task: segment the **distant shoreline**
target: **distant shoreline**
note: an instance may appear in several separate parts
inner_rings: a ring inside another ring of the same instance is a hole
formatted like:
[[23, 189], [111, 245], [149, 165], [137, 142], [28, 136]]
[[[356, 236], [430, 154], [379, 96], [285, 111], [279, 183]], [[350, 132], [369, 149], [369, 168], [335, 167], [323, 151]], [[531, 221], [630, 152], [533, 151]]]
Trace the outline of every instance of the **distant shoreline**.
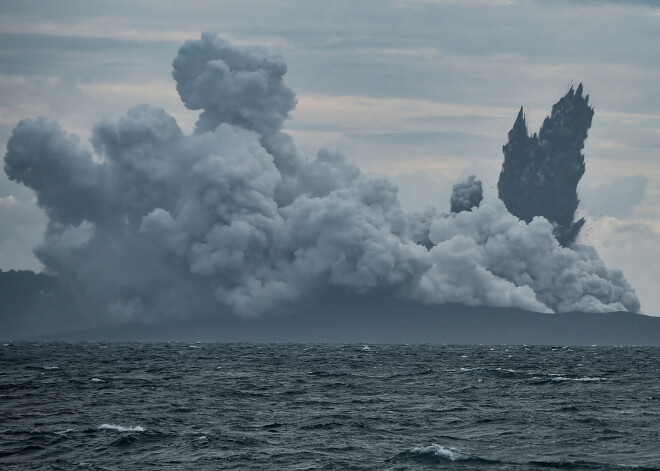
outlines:
[[156, 342], [170, 341], [238, 343], [324, 343], [490, 345], [619, 346], [660, 346], [660, 318], [625, 312], [543, 314], [508, 308], [474, 307], [454, 304], [438, 305], [419, 305], [396, 300], [354, 296], [329, 308], [302, 308], [292, 313], [248, 320], [232, 317], [206, 317], [188, 320], [153, 323], [131, 323], [71, 332], [25, 337], [21, 340], [44, 341], [96, 341], [119, 342], [123, 341]]

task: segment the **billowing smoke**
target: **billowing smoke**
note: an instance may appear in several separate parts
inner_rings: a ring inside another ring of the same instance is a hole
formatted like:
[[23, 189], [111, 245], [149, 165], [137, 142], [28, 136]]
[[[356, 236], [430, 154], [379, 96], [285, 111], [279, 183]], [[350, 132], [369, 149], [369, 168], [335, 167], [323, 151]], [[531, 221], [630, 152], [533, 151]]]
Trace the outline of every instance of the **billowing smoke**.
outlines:
[[476, 179], [475, 175], [471, 175], [465, 182], [461, 182], [454, 185], [450, 201], [451, 205], [451, 213], [457, 213], [463, 211], [470, 211], [473, 207], [478, 207], [483, 198], [483, 190], [481, 181]]
[[461, 212], [445, 214], [431, 208], [423, 214], [404, 214], [395, 187], [384, 178], [368, 178], [343, 156], [322, 149], [312, 161], [300, 158], [290, 137], [281, 131], [283, 122], [296, 104], [295, 94], [282, 82], [286, 67], [282, 60], [259, 49], [238, 47], [207, 33], [199, 40], [186, 42], [174, 62], [174, 79], [185, 106], [202, 111], [194, 133], [185, 136], [172, 116], [144, 104], [132, 109], [116, 123], [102, 122], [94, 127], [91, 151], [53, 122], [42, 119], [20, 121], [8, 143], [4, 169], [10, 178], [33, 189], [50, 222], [36, 255], [46, 268], [97, 309], [114, 316], [150, 318], [188, 315], [204, 311], [232, 312], [245, 317], [261, 315], [307, 298], [328, 287], [354, 293], [385, 292], [418, 302], [435, 303], [457, 302], [472, 305], [513, 306], [536, 311], [639, 311], [639, 302], [620, 272], [607, 269], [591, 247], [563, 247], [555, 240], [552, 224], [542, 217], [519, 220], [498, 199], [481, 199], [481, 187], [474, 178], [458, 188]]
[[584, 222], [584, 218], [574, 223], [575, 212], [578, 206], [577, 185], [585, 170], [584, 156], [581, 152], [591, 124], [594, 112], [588, 103], [589, 96], [582, 97], [583, 88], [581, 83], [575, 91], [572, 89], [553, 106], [550, 116], [546, 117], [538, 135], [529, 136], [522, 107], [512, 129], [508, 134], [509, 140], [503, 149], [505, 159], [498, 184], [499, 196], [512, 214], [527, 222], [531, 222], [535, 216], [542, 216], [552, 222], [555, 228], [555, 234], [561, 245], [566, 246], [574, 242]]

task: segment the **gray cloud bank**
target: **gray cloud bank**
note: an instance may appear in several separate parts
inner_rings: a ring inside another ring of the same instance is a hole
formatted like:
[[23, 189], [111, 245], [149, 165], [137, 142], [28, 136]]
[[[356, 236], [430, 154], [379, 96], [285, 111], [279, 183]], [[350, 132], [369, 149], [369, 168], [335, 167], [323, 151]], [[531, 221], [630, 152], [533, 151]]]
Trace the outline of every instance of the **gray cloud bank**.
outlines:
[[416, 215], [402, 211], [395, 187], [384, 178], [369, 178], [341, 155], [321, 150], [313, 161], [298, 156], [293, 140], [281, 128], [296, 104], [295, 94], [283, 81], [287, 64], [259, 48], [238, 47], [207, 33], [199, 40], [185, 42], [173, 64], [178, 93], [188, 109], [202, 110], [193, 135], [184, 135], [172, 116], [146, 105], [136, 106], [116, 123], [104, 121], [93, 128], [92, 149], [45, 118], [20, 121], [8, 143], [4, 169], [10, 178], [34, 190], [49, 220], [44, 239], [34, 252], [49, 272], [96, 309], [115, 319], [179, 317], [211, 309], [247, 317], [257, 316], [313, 296], [328, 286], [356, 294], [386, 292], [416, 302], [518, 307], [543, 312], [639, 310], [639, 302], [620, 271], [607, 269], [593, 248], [574, 244], [562, 248], [553, 234], [553, 225], [541, 216], [524, 221], [509, 213], [501, 200], [490, 198], [471, 204], [482, 186], [470, 179], [455, 191], [461, 211], [446, 215], [434, 209]]

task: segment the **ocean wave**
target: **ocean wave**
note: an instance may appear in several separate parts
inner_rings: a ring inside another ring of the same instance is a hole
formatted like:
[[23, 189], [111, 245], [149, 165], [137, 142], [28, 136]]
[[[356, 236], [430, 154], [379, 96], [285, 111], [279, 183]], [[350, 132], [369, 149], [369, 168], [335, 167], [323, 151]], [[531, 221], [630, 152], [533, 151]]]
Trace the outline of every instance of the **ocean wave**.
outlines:
[[98, 427], [99, 430], [109, 430], [119, 432], [143, 432], [146, 430], [140, 426], [126, 427], [110, 424], [103, 424]]
[[590, 382], [605, 381], [605, 379], [604, 378], [594, 377], [588, 377], [572, 378], [561, 376], [554, 376], [550, 379], [553, 381], [569, 381], [586, 382]]
[[525, 373], [521, 371], [508, 368], [502, 368], [499, 367], [494, 369], [499, 372], [512, 373]]
[[497, 367], [494, 368], [490, 367], [462, 367], [457, 371], [460, 373], [465, 373], [477, 371], [489, 375], [493, 374], [500, 375], [515, 376], [522, 377], [526, 377], [531, 375], [531, 373], [519, 370], [509, 368]]
[[457, 449], [450, 447], [445, 447], [435, 443], [428, 446], [422, 446], [416, 447], [410, 450], [410, 454], [418, 455], [435, 459], [439, 459], [453, 461], [463, 461], [473, 459], [470, 455], [464, 453]]

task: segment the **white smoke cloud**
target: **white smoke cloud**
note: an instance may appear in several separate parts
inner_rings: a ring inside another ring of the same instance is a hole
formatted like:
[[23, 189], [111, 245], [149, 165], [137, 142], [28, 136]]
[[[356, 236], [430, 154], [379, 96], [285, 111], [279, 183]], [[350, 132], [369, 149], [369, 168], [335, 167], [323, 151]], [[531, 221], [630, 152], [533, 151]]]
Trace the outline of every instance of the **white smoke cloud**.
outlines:
[[607, 269], [592, 247], [576, 245], [570, 248], [561, 247], [553, 234], [553, 226], [545, 218], [537, 217], [528, 224], [507, 212], [503, 203], [499, 199], [487, 198], [473, 211], [454, 214], [450, 217], [436, 220], [430, 228], [430, 240], [435, 244], [430, 253], [458, 252], [463, 264], [466, 257], [470, 260], [473, 270], [483, 270], [518, 287], [529, 287], [535, 294], [536, 300], [556, 312], [582, 311], [591, 312], [604, 312], [616, 310], [639, 310], [639, 302], [620, 271]]
[[93, 129], [93, 153], [56, 124], [41, 118], [19, 122], [8, 144], [4, 168], [10, 178], [34, 189], [49, 219], [47, 231], [35, 254], [48, 270], [59, 275], [75, 291], [113, 316], [156, 318], [225, 309], [245, 317], [267, 314], [283, 304], [299, 301], [330, 285], [353, 293], [386, 292], [424, 303], [458, 302], [472, 305], [511, 306], [542, 312], [580, 310], [596, 312], [639, 309], [638, 300], [620, 272], [607, 270], [593, 249], [586, 247], [561, 248], [553, 236], [551, 224], [541, 217], [527, 224], [508, 213], [501, 201], [488, 198], [471, 211], [448, 215], [429, 208], [424, 214], [407, 214], [401, 209], [396, 188], [384, 178], [369, 178], [343, 156], [321, 150], [313, 161], [301, 159], [291, 138], [280, 130], [297, 100], [282, 80], [287, 65], [260, 49], [237, 47], [206, 33], [201, 40], [186, 42], [174, 62], [174, 79], [185, 106], [202, 111], [194, 134], [186, 135], [165, 111], [141, 104], [116, 123], [102, 122]]

